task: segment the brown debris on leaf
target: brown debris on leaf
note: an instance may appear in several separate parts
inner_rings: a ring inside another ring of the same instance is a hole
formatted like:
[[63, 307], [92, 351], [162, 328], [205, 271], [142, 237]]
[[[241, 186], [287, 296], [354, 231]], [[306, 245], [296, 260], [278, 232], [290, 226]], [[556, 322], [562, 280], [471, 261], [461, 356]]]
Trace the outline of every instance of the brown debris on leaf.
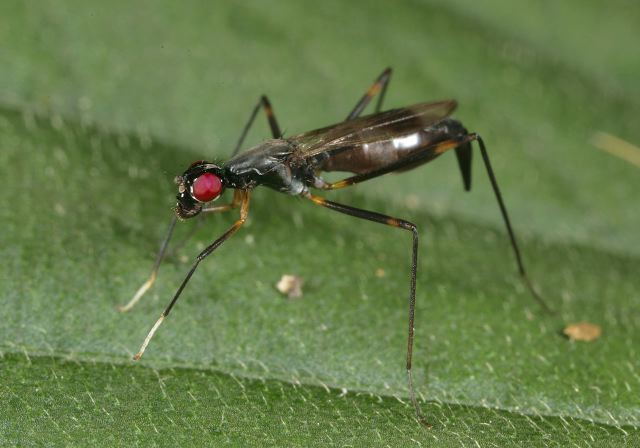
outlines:
[[603, 329], [598, 325], [586, 322], [581, 322], [579, 323], [569, 325], [564, 328], [563, 333], [570, 339], [576, 341], [584, 341], [588, 342], [593, 341], [599, 338]]
[[287, 295], [288, 299], [297, 299], [303, 296], [302, 287], [304, 282], [302, 278], [294, 275], [285, 274], [281, 277], [280, 281], [276, 284], [276, 288], [283, 294]]

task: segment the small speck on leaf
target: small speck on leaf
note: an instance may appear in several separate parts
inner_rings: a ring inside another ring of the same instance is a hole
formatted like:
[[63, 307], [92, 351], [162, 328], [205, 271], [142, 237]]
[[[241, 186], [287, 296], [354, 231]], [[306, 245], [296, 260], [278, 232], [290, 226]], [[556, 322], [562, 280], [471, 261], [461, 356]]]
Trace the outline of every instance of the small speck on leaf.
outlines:
[[377, 268], [375, 272], [376, 277], [381, 278], [385, 277], [386, 273], [384, 269], [382, 268]]
[[577, 341], [593, 341], [599, 338], [602, 331], [601, 326], [586, 322], [581, 322], [579, 323], [569, 325], [564, 328], [563, 332], [569, 339]]
[[302, 288], [304, 282], [302, 278], [294, 275], [284, 274], [276, 285], [277, 290], [291, 299], [296, 299], [302, 297], [303, 293]]

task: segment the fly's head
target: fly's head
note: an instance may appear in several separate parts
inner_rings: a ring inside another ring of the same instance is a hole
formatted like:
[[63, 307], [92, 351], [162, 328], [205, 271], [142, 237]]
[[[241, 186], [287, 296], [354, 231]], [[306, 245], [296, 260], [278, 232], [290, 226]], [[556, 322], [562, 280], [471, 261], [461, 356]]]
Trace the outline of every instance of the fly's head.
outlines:
[[223, 182], [222, 169], [217, 165], [204, 161], [196, 161], [181, 175], [173, 179], [178, 186], [177, 202], [175, 210], [177, 216], [181, 219], [187, 219], [198, 215], [202, 210], [204, 204], [214, 201], [221, 195], [225, 187]]

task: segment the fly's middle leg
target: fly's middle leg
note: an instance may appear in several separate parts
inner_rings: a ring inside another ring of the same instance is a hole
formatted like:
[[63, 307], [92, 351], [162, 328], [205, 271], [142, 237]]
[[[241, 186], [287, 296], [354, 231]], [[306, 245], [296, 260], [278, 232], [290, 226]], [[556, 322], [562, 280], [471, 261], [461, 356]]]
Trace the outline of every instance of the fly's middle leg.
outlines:
[[392, 70], [389, 66], [382, 72], [361, 98], [351, 112], [350, 112], [345, 121], [348, 121], [358, 117], [364, 110], [373, 98], [374, 97], [379, 94], [379, 95], [375, 110], [376, 113], [380, 112], [385, 95], [387, 87], [390, 81]]
[[406, 369], [407, 373], [410, 398], [415, 410], [416, 417], [423, 426], [430, 428], [431, 426], [423, 416], [420, 406], [417, 400], [413, 383], [412, 370], [412, 366], [414, 335], [415, 305], [418, 256], [418, 234], [417, 227], [411, 222], [374, 212], [357, 208], [350, 206], [329, 201], [321, 197], [307, 193], [304, 197], [310, 200], [316, 204], [341, 213], [358, 218], [406, 230], [412, 232], [412, 257], [411, 262], [410, 285], [408, 304], [409, 311], [408, 316], [408, 334], [406, 360]]
[[258, 113], [261, 107], [263, 109], [267, 118], [273, 138], [277, 139], [282, 137], [282, 133], [279, 126], [272, 107], [271, 103], [266, 95], [262, 95], [253, 110], [240, 136], [232, 155], [236, 155], [241, 148], [244, 141], [249, 131], [253, 124]]

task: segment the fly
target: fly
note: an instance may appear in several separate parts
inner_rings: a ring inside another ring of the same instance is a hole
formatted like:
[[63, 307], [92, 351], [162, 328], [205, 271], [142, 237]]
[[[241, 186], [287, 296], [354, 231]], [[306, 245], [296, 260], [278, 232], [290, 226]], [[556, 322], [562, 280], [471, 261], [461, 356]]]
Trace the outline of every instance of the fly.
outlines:
[[[418, 231], [416, 225], [406, 220], [330, 201], [311, 190], [335, 190], [363, 182], [389, 173], [410, 170], [433, 160], [449, 150], [455, 150], [465, 190], [471, 189], [472, 141], [477, 143], [509, 237], [520, 276], [534, 298], [546, 311], [551, 311], [534, 289], [527, 275], [503, 199], [482, 138], [476, 133], [469, 133], [460, 121], [449, 117], [458, 104], [453, 100], [424, 103], [380, 112], [392, 71], [387, 67], [370, 87], [343, 121], [337, 124], [286, 138], [282, 134], [271, 105], [266, 95], [260, 98], [242, 132], [231, 159], [220, 166], [203, 160], [192, 163], [183, 174], [175, 178], [178, 190], [175, 212], [148, 279], [120, 311], [128, 311], [153, 284], [177, 220], [238, 209], [240, 217], [223, 234], [200, 253], [170, 302], [151, 329], [134, 359], [139, 360], [159, 326], [169, 314], [199, 264], [241, 228], [247, 218], [252, 191], [259, 186], [266, 186], [286, 194], [303, 197], [315, 204], [340, 213], [408, 231], [412, 236], [412, 251], [408, 303], [408, 339], [406, 362], [409, 394], [418, 420], [425, 426], [430, 426], [423, 417], [414, 389], [412, 377], [412, 357], [414, 338], [414, 318], [418, 256]], [[239, 151], [260, 109], [264, 110], [273, 138], [243, 152]], [[336, 182], [325, 181], [320, 173], [332, 171], [348, 172], [352, 175]], [[226, 189], [234, 189], [233, 199], [228, 204], [212, 205]], [[374, 115], [360, 116], [374, 96], [378, 96]]]

